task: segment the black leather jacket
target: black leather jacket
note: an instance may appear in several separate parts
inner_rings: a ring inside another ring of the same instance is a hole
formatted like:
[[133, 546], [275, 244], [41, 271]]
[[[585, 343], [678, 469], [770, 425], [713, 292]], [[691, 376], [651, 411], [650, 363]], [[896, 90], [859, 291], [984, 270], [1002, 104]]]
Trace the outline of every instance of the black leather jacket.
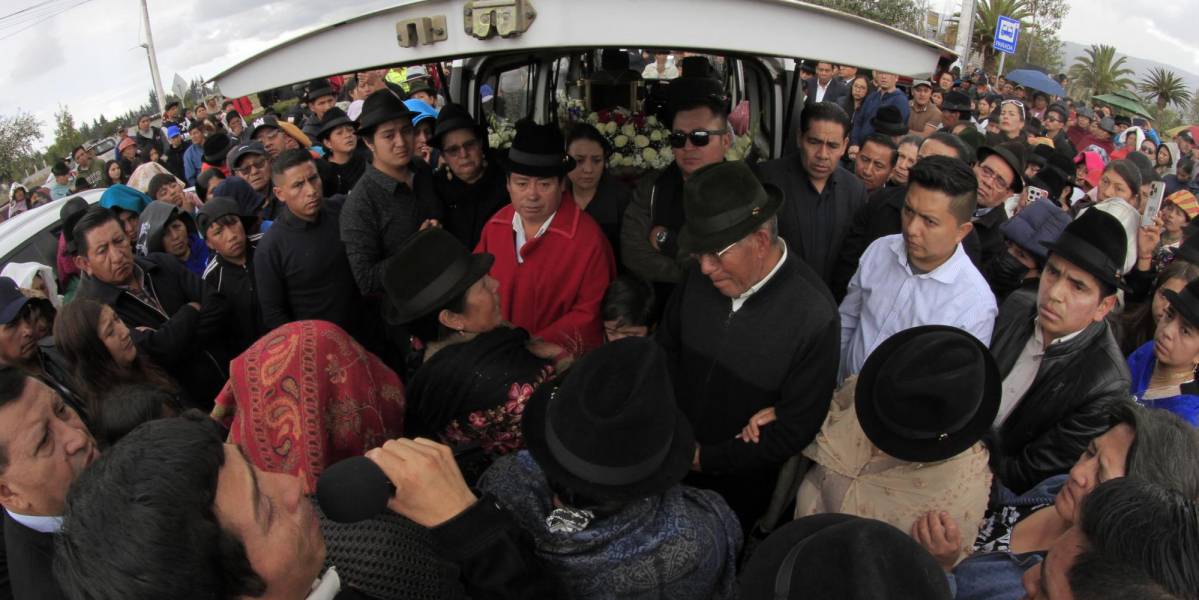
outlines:
[[[1048, 477], [1068, 472], [1093, 438], [1109, 429], [1109, 409], [1112, 404], [1130, 398], [1130, 376], [1125, 361], [1106, 321], [1091, 324], [1072, 340], [1050, 346], [1046, 352], [1032, 385], [998, 431], [998, 448], [994, 449], [992, 462], [998, 477], [1011, 490], [1021, 494]], [[1003, 378], [1011, 372], [1035, 325], [1036, 292], [1026, 288], [1013, 293], [1000, 309], [994, 330], [991, 349]]]

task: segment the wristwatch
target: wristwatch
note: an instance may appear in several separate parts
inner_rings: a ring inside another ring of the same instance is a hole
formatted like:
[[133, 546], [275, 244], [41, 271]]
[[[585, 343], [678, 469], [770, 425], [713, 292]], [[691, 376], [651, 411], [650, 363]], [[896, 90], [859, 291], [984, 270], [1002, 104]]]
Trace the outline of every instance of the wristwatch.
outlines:
[[655, 236], [655, 240], [660, 248], [664, 246], [669, 237], [669, 230], [665, 229], [661, 229]]

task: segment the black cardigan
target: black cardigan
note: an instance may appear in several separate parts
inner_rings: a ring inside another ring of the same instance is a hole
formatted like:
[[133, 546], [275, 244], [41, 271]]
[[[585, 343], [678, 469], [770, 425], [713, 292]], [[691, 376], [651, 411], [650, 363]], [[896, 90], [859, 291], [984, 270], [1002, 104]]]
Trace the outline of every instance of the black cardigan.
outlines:
[[[677, 402], [691, 422], [701, 449], [700, 461], [703, 472], [718, 475], [777, 465], [800, 452], [812, 441], [826, 417], [837, 374], [839, 358], [839, 314], [829, 291], [812, 269], [792, 251], [774, 277], [744, 303], [736, 313], [731, 313], [731, 299], [721, 294], [694, 264], [670, 301], [655, 337], [669, 356]], [[774, 406], [778, 420], [764, 428], [760, 443], [748, 443], [733, 439], [757, 411]]]

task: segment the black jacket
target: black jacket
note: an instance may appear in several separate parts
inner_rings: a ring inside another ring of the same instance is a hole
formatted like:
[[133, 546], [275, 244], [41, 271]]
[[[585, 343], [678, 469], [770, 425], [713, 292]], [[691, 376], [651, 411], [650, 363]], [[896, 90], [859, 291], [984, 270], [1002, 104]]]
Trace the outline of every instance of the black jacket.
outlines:
[[169, 145], [165, 153], [163, 162], [168, 170], [180, 180], [186, 182], [184, 163], [184, 154], [191, 144], [190, 142], [184, 141], [177, 148]]
[[370, 165], [346, 198], [340, 217], [341, 236], [353, 275], [360, 291], [366, 295], [383, 293], [382, 274], [385, 260], [394, 255], [407, 239], [418, 231], [423, 222], [428, 219], [443, 219], [441, 205], [433, 190], [432, 172], [426, 167], [414, 165], [413, 187], [392, 178]]
[[[187, 303], [203, 301], [202, 281], [173, 256], [162, 253], [153, 253], [135, 258], [135, 263], [144, 275], [145, 292], [158, 300], [162, 310], [144, 302], [125, 290], [85, 275], [75, 297], [90, 299], [112, 307], [128, 328], [140, 352], [144, 352], [177, 381], [196, 408], [209, 409], [227, 378], [226, 370], [200, 342], [199, 329], [200, 312]], [[144, 332], [141, 327], [151, 329]]]
[[65, 402], [77, 412], [85, 423], [89, 423], [89, 416], [83, 401], [78, 394], [70, 367], [60, 353], [55, 345], [55, 340], [53, 336], [48, 336], [38, 341], [38, 358], [44, 374], [43, 381], [61, 395]]
[[[997, 477], [1011, 490], [1021, 494], [1048, 477], [1068, 472], [1092, 439], [1108, 430], [1108, 410], [1112, 404], [1129, 398], [1130, 377], [1125, 360], [1105, 320], [1090, 325], [1072, 340], [1051, 345], [1046, 352], [1032, 385], [998, 431], [998, 456], [993, 455], [992, 461]], [[1023, 348], [1032, 335], [1037, 311], [1035, 290], [1024, 288], [1011, 294], [1000, 309], [994, 330], [991, 347], [1002, 377], [1006, 377], [1012, 370]]]
[[65, 600], [66, 596], [61, 591], [52, 575], [53, 555], [53, 534], [35, 531], [17, 522], [5, 512], [3, 519], [3, 530], [8, 572], [13, 596], [19, 600]]
[[270, 330], [293, 321], [316, 319], [330, 321], [362, 341], [359, 326], [363, 318], [361, 297], [355, 284], [339, 233], [339, 212], [341, 197], [325, 199], [316, 223], [308, 223], [297, 218], [285, 209], [262, 238], [254, 255], [254, 274], [265, 327]]
[[1009, 219], [1004, 205], [1000, 204], [982, 216], [974, 219], [974, 231], [977, 233], [980, 245], [980, 262], [975, 264], [989, 264], [996, 256], [1005, 249], [1004, 238], [999, 227]]
[[246, 263], [240, 266], [214, 254], [204, 272], [203, 308], [201, 322], [202, 337], [211, 344], [224, 345], [224, 355], [231, 360], [240, 354], [267, 332], [264, 324], [254, 276], [254, 254], [259, 235], [247, 240]]
[[533, 540], [490, 495], [484, 495], [472, 506], [449, 521], [431, 530], [442, 551], [442, 555], [458, 565], [461, 581], [469, 597], [480, 600], [560, 598], [564, 596], [555, 586], [547, 571], [536, 556]]
[[625, 211], [632, 197], [632, 190], [622, 182], [606, 172], [600, 180], [594, 197], [585, 209], [586, 213], [594, 219], [600, 226], [611, 246], [615, 257], [620, 255], [620, 237]]
[[484, 172], [481, 178], [473, 184], [467, 184], [453, 175], [452, 171], [447, 167], [434, 172], [432, 181], [436, 196], [444, 211], [443, 226], [472, 251], [478, 244], [483, 227], [494, 214], [509, 203], [505, 174], [498, 154], [488, 153]]
[[[621, 231], [621, 261], [628, 270], [647, 282], [675, 284], [684, 277], [684, 261], [678, 260], [677, 239], [685, 218], [682, 195], [684, 182], [681, 171], [674, 162], [661, 172], [643, 178], [625, 211]], [[667, 229], [670, 234], [667, 244], [661, 251], [654, 249], [649, 240], [649, 233], [657, 225]]]
[[[840, 99], [849, 95], [849, 88], [840, 77], [834, 75], [827, 88], [824, 96], [821, 102], [826, 102], [839, 103]], [[817, 84], [818, 77], [811, 77], [805, 84], [805, 106], [816, 103]]]
[[811, 266], [825, 284], [829, 284], [843, 244], [854, 215], [867, 201], [866, 190], [861, 181], [851, 173], [841, 168], [836, 168], [819, 193], [812, 185], [802, 164], [800, 154], [796, 152], [758, 165], [759, 178], [764, 182], [775, 185], [783, 191], [785, 199], [778, 216], [779, 234], [787, 240], [791, 250]]

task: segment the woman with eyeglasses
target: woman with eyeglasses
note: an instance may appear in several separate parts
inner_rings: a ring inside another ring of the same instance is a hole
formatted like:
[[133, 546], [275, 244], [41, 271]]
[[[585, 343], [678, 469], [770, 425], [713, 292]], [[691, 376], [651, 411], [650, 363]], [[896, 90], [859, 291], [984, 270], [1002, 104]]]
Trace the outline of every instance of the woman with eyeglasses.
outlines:
[[571, 127], [566, 136], [567, 154], [575, 160], [576, 166], [568, 175], [568, 187], [577, 205], [594, 219], [600, 226], [611, 245], [615, 256], [620, 257], [620, 232], [625, 210], [631, 198], [631, 190], [607, 172], [605, 166], [612, 152], [608, 142], [593, 125], [585, 123], [578, 123]]
[[1027, 116], [1024, 103], [1018, 100], [1011, 99], [1002, 101], [999, 108], [999, 133], [987, 133], [987, 143], [992, 146], [1007, 142], [1016, 142], [1023, 146], [1026, 152], [1028, 151], [1027, 135], [1025, 131]]

